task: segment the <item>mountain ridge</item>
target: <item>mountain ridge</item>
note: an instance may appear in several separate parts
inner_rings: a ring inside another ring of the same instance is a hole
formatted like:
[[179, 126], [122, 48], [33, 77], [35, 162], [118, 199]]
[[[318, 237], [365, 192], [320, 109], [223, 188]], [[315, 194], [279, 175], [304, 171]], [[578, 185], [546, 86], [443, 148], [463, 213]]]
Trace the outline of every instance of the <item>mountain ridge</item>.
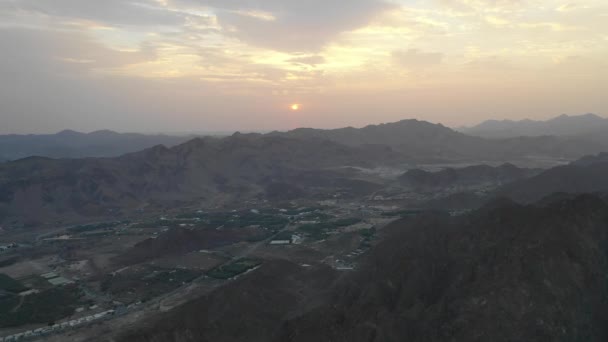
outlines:
[[[218, 196], [227, 201], [258, 196], [281, 197], [281, 188], [294, 194], [302, 192], [302, 188], [289, 186], [306, 178], [308, 187], [324, 192], [356, 186], [359, 196], [374, 188], [374, 184], [359, 181], [339, 169], [349, 165], [373, 169], [380, 166], [398, 166], [408, 163], [421, 163], [431, 161], [466, 161], [523, 159], [532, 157], [563, 158], [577, 158], [601, 151], [601, 147], [548, 137], [495, 140], [467, 136], [443, 126], [415, 120], [407, 120], [396, 123], [370, 126], [364, 129], [322, 130], [302, 130], [273, 134], [236, 133], [228, 137], [198, 137], [172, 147], [156, 144], [142, 151], [129, 153], [116, 157], [70, 159], [50, 159], [46, 157], [30, 157], [16, 161], [0, 164], [0, 222], [12, 219], [38, 221], [61, 217], [96, 217], [142, 207], [173, 206], [196, 202], [205, 203]], [[312, 171], [321, 177], [309, 177], [304, 174]]]
[[[288, 138], [254, 135], [236, 135], [223, 139], [209, 137], [195, 139], [171, 148], [160, 145], [138, 152], [112, 158], [60, 159], [31, 157], [7, 163], [0, 164], [0, 221], [11, 218], [35, 220], [45, 220], [51, 217], [97, 217], [116, 210], [131, 209], [156, 203], [180, 203], [196, 201], [211, 201], [216, 196], [227, 197], [253, 196], [265, 192], [265, 187], [277, 179], [285, 181], [285, 177], [297, 177], [300, 172], [348, 165], [371, 166], [382, 163], [402, 162], [402, 156], [388, 148], [349, 147], [326, 141], [312, 140], [306, 143]], [[342, 177], [338, 172], [335, 177]]]
[[465, 127], [459, 130], [467, 134], [488, 138], [509, 138], [525, 136], [535, 137], [540, 136], [579, 136], [590, 133], [599, 134], [600, 132], [608, 130], [608, 119], [591, 113], [570, 116], [565, 114], [546, 120], [534, 120], [526, 119], [517, 121], [513, 120], [487, 120], [477, 125], [470, 127]]
[[23, 135], [14, 134], [8, 135], [0, 135], [0, 160], [16, 160], [32, 156], [39, 156], [55, 158], [113, 157], [128, 153], [135, 152], [159, 144], [174, 146], [190, 140], [193, 136], [174, 136], [161, 134], [149, 135], [137, 133], [120, 133], [109, 130], [100, 130], [88, 133], [84, 133], [72, 130], [64, 130], [54, 134], [45, 134], [37, 135], [33, 134]]
[[387, 145], [400, 152], [414, 158], [474, 159], [501, 160], [541, 155], [555, 157], [573, 157], [578, 158], [586, 154], [597, 153], [607, 149], [608, 145], [601, 144], [597, 142], [572, 137], [562, 138], [548, 136], [536, 137], [512, 137], [498, 140], [472, 136], [456, 131], [440, 124], [435, 124], [414, 119], [409, 119], [391, 123], [376, 125], [371, 125], [358, 129], [352, 127], [327, 130], [308, 128], [302, 128], [285, 132], [273, 132], [268, 135], [282, 136], [300, 139], [324, 139], [351, 146], [370, 145]]

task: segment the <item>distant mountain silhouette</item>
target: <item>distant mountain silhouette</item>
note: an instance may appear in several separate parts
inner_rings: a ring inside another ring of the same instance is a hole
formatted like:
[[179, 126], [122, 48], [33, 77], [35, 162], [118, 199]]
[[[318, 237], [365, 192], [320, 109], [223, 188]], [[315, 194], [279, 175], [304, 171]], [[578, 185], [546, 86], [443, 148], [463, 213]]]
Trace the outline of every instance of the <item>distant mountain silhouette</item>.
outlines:
[[546, 136], [540, 137], [520, 137], [497, 140], [471, 136], [455, 131], [440, 124], [433, 124], [428, 122], [415, 120], [404, 120], [397, 122], [378, 125], [372, 125], [359, 129], [350, 127], [330, 130], [303, 128], [287, 132], [274, 132], [269, 135], [281, 136], [299, 139], [320, 139], [327, 140], [350, 146], [373, 145], [387, 145], [407, 156], [420, 160], [456, 159], [483, 160], [506, 160], [520, 158], [528, 156], [542, 156], [572, 158], [578, 158], [586, 154], [597, 153], [603, 151], [605, 146], [599, 143], [583, 139], [571, 138], [562, 138]]
[[65, 130], [56, 134], [40, 135], [0, 135], [0, 160], [15, 160], [32, 156], [38, 156], [56, 158], [110, 157], [138, 151], [157, 145], [175, 146], [193, 138], [185, 136], [150, 135], [131, 133], [119, 133], [107, 130], [98, 131], [90, 133], [82, 133], [70, 130]]
[[603, 153], [596, 156], [588, 156], [564, 166], [557, 167], [544, 171], [536, 176], [509, 184], [498, 190], [498, 195], [507, 196], [520, 202], [529, 203], [539, 200], [548, 195], [555, 193], [575, 194], [590, 193], [608, 193], [608, 154]]
[[[303, 140], [327, 140], [347, 146], [369, 146], [376, 145], [387, 146], [403, 154], [413, 160], [431, 162], [439, 160], [469, 159], [508, 160], [531, 156], [539, 156], [575, 159], [584, 155], [601, 152], [608, 147], [608, 137], [595, 139], [569, 137], [563, 138], [545, 136], [541, 137], [517, 137], [495, 141], [467, 135], [438, 124], [415, 120], [403, 120], [398, 122], [369, 126], [359, 129], [352, 127], [330, 130], [303, 128], [287, 132], [271, 132], [267, 136], [278, 136]], [[138, 151], [158, 145], [175, 146], [190, 140], [193, 136], [148, 135], [133, 133], [121, 133], [105, 130], [88, 133], [82, 133], [70, 130], [65, 130], [56, 134], [44, 135], [0, 135], [0, 161], [15, 160], [32, 156], [57, 158], [113, 157]]]
[[608, 119], [592, 114], [583, 114], [585, 115], [574, 116], [562, 115], [546, 121], [523, 120], [519, 121], [505, 120], [500, 121], [496, 120], [488, 120], [476, 126], [462, 129], [462, 132], [471, 135], [489, 138], [510, 138], [524, 136], [545, 136], [549, 135], [554, 136], [580, 136], [586, 134], [590, 134], [595, 135], [603, 133], [608, 135]]

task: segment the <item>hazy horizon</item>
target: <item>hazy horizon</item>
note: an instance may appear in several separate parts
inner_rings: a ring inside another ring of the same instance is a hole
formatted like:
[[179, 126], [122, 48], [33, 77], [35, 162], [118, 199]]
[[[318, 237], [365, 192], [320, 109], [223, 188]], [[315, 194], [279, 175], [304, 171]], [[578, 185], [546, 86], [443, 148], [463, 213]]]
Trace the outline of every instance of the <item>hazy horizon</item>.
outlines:
[[[313, 0], [223, 1], [211, 0], [52, 0], [0, 0], [0, 102], [1, 134], [49, 133], [69, 129], [88, 132], [106, 128], [122, 132], [259, 131], [285, 130], [301, 127], [330, 128], [367, 125], [413, 118], [454, 127], [472, 125], [488, 119], [548, 119], [561, 114], [608, 113], [605, 91], [608, 85], [608, 4], [602, 1], [440, 0], [425, 1], [381, 0], [327, 1]], [[299, 103], [297, 112], [289, 107]]]
[[[4, 133], [0, 131], [0, 135], [49, 135], [58, 134], [65, 131], [73, 131], [86, 134], [103, 131], [109, 131], [126, 134], [131, 133], [138, 134], [155, 135], [192, 136], [196, 135], [223, 136], [231, 135], [237, 132], [242, 133], [255, 133], [264, 134], [277, 131], [282, 132], [286, 132], [291, 130], [303, 128], [320, 129], [325, 129], [330, 130], [344, 128], [362, 128], [368, 126], [387, 124], [393, 123], [405, 120], [412, 120], [427, 121], [414, 118], [404, 118], [395, 121], [385, 122], [372, 122], [360, 125], [352, 125], [329, 127], [322, 127], [306, 126], [269, 130], [258, 130], [236, 129], [220, 131], [202, 130], [178, 131], [148, 131], [142, 130], [138, 131], [134, 130], [113, 129], [102, 127], [89, 130], [82, 130], [74, 129], [69, 127], [58, 130], [42, 131], [35, 133], [30, 132]], [[474, 122], [469, 125], [463, 126], [450, 126], [440, 122], [436, 122], [426, 121], [435, 124], [439, 124], [457, 131], [461, 129], [470, 128], [476, 126], [485, 122], [494, 120], [499, 121], [512, 120], [508, 118], [488, 118], [478, 122]], [[564, 115], [571, 117], [575, 117], [589, 114], [608, 119], [608, 117], [592, 113], [587, 113], [583, 114], [563, 114], [536, 119], [539, 121], [544, 121], [556, 118], [559, 116]], [[516, 119], [518, 120], [527, 120], [530, 118]]]

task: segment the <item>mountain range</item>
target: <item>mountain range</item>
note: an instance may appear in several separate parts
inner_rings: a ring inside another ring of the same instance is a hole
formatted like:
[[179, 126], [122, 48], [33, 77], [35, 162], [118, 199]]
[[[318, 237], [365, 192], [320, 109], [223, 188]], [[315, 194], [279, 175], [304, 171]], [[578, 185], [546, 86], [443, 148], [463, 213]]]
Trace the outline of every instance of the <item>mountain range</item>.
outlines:
[[488, 139], [461, 133], [439, 124], [433, 124], [428, 122], [415, 120], [403, 120], [398, 122], [378, 125], [370, 125], [359, 129], [351, 127], [329, 130], [302, 128], [286, 132], [273, 132], [268, 135], [287, 137], [306, 140], [313, 139], [323, 139], [349, 146], [374, 145], [382, 145], [389, 146], [404, 155], [419, 160], [435, 161], [440, 160], [507, 160], [535, 156], [540, 156], [562, 158], [577, 158], [587, 154], [600, 152], [608, 148], [608, 141], [606, 145], [580, 138], [543, 136], [535, 137], [513, 137], [502, 139]]
[[[303, 140], [327, 140], [347, 146], [378, 145], [388, 146], [412, 159], [429, 161], [463, 159], [488, 159], [495, 160], [520, 158], [527, 156], [542, 156], [570, 158], [577, 158], [587, 154], [600, 152], [608, 147], [608, 138], [589, 139], [589, 137], [574, 137], [534, 136], [520, 137], [528, 134], [510, 135], [498, 141], [491, 139], [483, 139], [475, 135], [476, 129], [472, 127], [470, 134], [463, 134], [442, 125], [416, 120], [403, 120], [398, 122], [355, 128], [351, 127], [329, 130], [302, 128], [286, 132], [271, 132], [266, 135]], [[55, 134], [41, 135], [0, 135], [0, 162], [20, 159], [33, 156], [56, 158], [114, 157], [161, 145], [172, 147], [186, 142], [196, 136], [149, 135], [133, 133], [118, 133], [107, 130], [86, 133], [67, 130]], [[577, 127], [575, 120], [559, 120], [569, 127]], [[500, 137], [499, 133], [487, 135], [491, 138]], [[481, 124], [480, 127], [493, 126], [489, 124]]]
[[[287, 198], [301, 195], [307, 191], [334, 192], [355, 192], [359, 195], [372, 191], [377, 185], [357, 179], [344, 166], [356, 166], [370, 168], [436, 161], [472, 161], [521, 159], [545, 157], [574, 159], [604, 150], [600, 145], [552, 137], [536, 137], [495, 140], [468, 136], [445, 127], [415, 120], [405, 120], [400, 122], [355, 129], [323, 130], [301, 129], [289, 132], [265, 134], [237, 134], [227, 137], [197, 138], [170, 148], [160, 145], [141, 151], [111, 158], [56, 159], [33, 157], [0, 164], [0, 222], [39, 223], [54, 219], [90, 219], [116, 215], [136, 209], [173, 207], [185, 204], [225, 203], [246, 198]], [[65, 131], [63, 135], [75, 135]]]
[[56, 158], [111, 157], [138, 151], [158, 145], [174, 146], [190, 140], [193, 136], [148, 135], [133, 133], [119, 133], [107, 130], [97, 131], [90, 133], [82, 133], [70, 130], [66, 130], [56, 134], [34, 135], [0, 135], [0, 161], [14, 160], [34, 156]]
[[568, 198], [587, 193], [594, 193], [601, 194], [608, 193], [608, 182], [604, 175], [608, 173], [608, 152], [599, 154], [587, 156], [566, 165], [558, 166], [544, 170], [534, 169], [525, 169], [507, 165], [508, 172], [504, 169], [505, 165], [495, 168], [483, 165], [469, 167], [458, 169], [448, 169], [437, 172], [427, 172], [420, 170], [410, 170], [400, 177], [400, 182], [417, 189], [440, 189], [454, 185], [478, 184], [491, 179], [496, 183], [503, 183], [499, 187], [482, 195], [469, 189], [427, 202], [424, 207], [442, 210], [461, 210], [478, 208], [490, 200], [497, 198], [508, 198], [519, 203], [526, 204], [534, 203], [550, 196], [557, 198]]
[[[53, 218], [102, 217], [109, 214], [117, 215], [122, 211], [157, 205], [175, 206], [181, 204], [195, 202], [220, 204], [223, 200], [240, 199], [265, 194], [267, 188], [276, 182], [291, 183], [292, 179], [306, 179], [305, 172], [347, 165], [370, 167], [380, 164], [390, 164], [401, 160], [402, 156], [388, 148], [375, 146], [350, 147], [323, 140], [312, 140], [307, 142], [275, 136], [267, 136], [256, 134], [236, 134], [227, 138], [198, 138], [169, 149], [161, 145], [139, 152], [113, 158], [61, 159], [32, 157], [12, 162], [0, 164], [0, 222], [12, 218], [34, 221]], [[342, 173], [337, 171], [307, 178], [307, 187], [314, 188], [315, 182], [325, 182], [327, 177], [340, 180]], [[352, 183], [346, 182], [341, 186], [350, 187]]]
[[507, 120], [489, 120], [475, 126], [461, 129], [462, 132], [470, 135], [488, 138], [510, 138], [526, 136], [532, 137], [545, 136], [565, 136], [586, 138], [592, 141], [607, 142], [608, 138], [603, 138], [602, 135], [608, 135], [608, 119], [599, 116], [594, 114], [583, 114], [585, 115], [573, 116], [563, 115], [544, 121], [537, 121], [528, 119], [519, 121]]

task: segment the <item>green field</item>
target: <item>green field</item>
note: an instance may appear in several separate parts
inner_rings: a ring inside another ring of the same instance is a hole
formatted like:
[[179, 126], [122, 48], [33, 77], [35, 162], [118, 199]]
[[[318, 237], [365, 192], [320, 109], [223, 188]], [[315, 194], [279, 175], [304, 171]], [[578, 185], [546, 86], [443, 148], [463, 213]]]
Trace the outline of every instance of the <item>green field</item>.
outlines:
[[129, 223], [126, 221], [124, 222], [107, 222], [92, 224], [80, 225], [68, 228], [67, 231], [71, 233], [81, 233], [104, 229], [111, 229], [116, 227], [124, 223]]
[[333, 221], [322, 222], [314, 224], [306, 224], [299, 227], [298, 231], [305, 234], [308, 237], [315, 240], [321, 240], [327, 238], [329, 232], [333, 231], [337, 229], [355, 224], [361, 222], [361, 220], [357, 218], [347, 218], [343, 219], [340, 219]]
[[5, 267], [10, 266], [14, 264], [18, 261], [19, 261], [19, 257], [17, 256], [11, 256], [13, 257], [9, 257], [0, 259], [0, 267]]
[[215, 228], [220, 226], [224, 226], [228, 228], [241, 228], [251, 226], [259, 226], [273, 230], [277, 230], [282, 229], [285, 225], [289, 223], [289, 219], [281, 215], [262, 213], [253, 213], [249, 211], [242, 211], [240, 212], [195, 213], [187, 213], [178, 215], [175, 219], [156, 220], [134, 224], [131, 228], [150, 228], [163, 227], [176, 228], [183, 224], [192, 225], [193, 228]]
[[27, 290], [27, 288], [18, 281], [12, 278], [5, 274], [0, 274], [0, 290], [2, 290], [13, 293], [18, 293]]
[[125, 274], [118, 274], [114, 276], [109, 275], [102, 280], [101, 287], [102, 291], [106, 292], [120, 299], [130, 301], [146, 301], [171, 291], [186, 283], [190, 282], [202, 274], [196, 271], [177, 269], [173, 270], [169, 269], [153, 268], [149, 268], [135, 273]]
[[424, 210], [414, 209], [410, 209], [406, 210], [403, 210], [387, 212], [382, 213], [383, 216], [392, 217], [405, 217], [416, 216], [422, 213], [423, 211]]
[[372, 239], [375, 237], [376, 233], [376, 228], [371, 228], [369, 229], [364, 229], [360, 231], [360, 233], [364, 239]]
[[76, 308], [81, 304], [79, 301], [81, 294], [78, 288], [73, 286], [69, 287], [54, 288], [37, 294], [33, 294], [23, 298], [23, 303], [19, 306], [20, 299], [17, 295], [10, 298], [0, 299], [0, 327], [13, 327], [28, 324], [44, 324], [57, 321], [73, 314]]

